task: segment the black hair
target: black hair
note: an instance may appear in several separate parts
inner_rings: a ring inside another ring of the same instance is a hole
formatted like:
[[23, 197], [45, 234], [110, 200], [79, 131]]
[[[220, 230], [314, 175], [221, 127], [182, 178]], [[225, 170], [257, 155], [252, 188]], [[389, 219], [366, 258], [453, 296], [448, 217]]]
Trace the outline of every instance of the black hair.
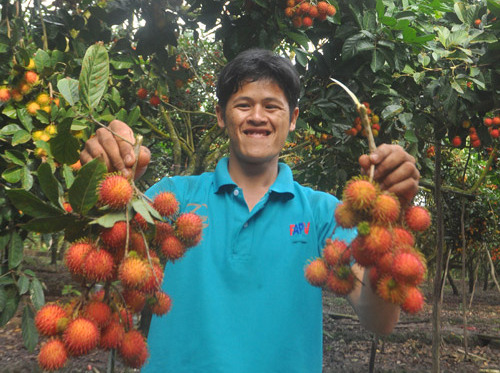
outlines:
[[300, 92], [300, 79], [297, 71], [289, 59], [277, 55], [267, 49], [252, 48], [240, 53], [222, 69], [217, 82], [217, 93], [218, 103], [221, 108], [224, 116], [227, 103], [231, 95], [237, 92], [243, 84], [260, 80], [269, 80], [277, 84], [283, 91], [289, 104], [290, 112], [290, 116], [297, 105]]

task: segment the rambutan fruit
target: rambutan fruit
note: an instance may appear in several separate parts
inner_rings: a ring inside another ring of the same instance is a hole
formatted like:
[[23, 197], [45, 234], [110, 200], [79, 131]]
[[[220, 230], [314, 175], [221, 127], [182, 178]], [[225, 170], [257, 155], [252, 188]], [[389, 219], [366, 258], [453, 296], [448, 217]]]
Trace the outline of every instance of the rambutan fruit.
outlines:
[[156, 244], [160, 245], [161, 243], [166, 237], [174, 235], [174, 228], [170, 223], [166, 222], [155, 221], [155, 236], [153, 242]]
[[382, 275], [377, 283], [376, 292], [381, 298], [389, 302], [401, 305], [405, 298], [407, 290], [407, 286], [395, 280], [391, 275], [387, 274], [388, 275]]
[[409, 285], [415, 286], [422, 282], [425, 274], [425, 267], [424, 265], [418, 256], [411, 253], [402, 252], [395, 255], [391, 269], [392, 274], [395, 280], [404, 284]]
[[24, 79], [28, 84], [32, 85], [36, 84], [39, 80], [39, 77], [37, 73], [33, 71], [26, 71], [25, 76], [24, 74]]
[[83, 310], [83, 315], [90, 320], [94, 321], [99, 328], [103, 328], [108, 324], [111, 319], [112, 312], [111, 308], [106, 302], [94, 300], [86, 304]]
[[191, 213], [184, 213], [178, 216], [175, 223], [175, 233], [181, 240], [186, 241], [191, 241], [200, 235], [202, 231], [202, 221], [199, 215], [189, 212]]
[[377, 222], [384, 224], [388, 224], [396, 222], [400, 214], [400, 203], [398, 199], [395, 195], [385, 192], [383, 192], [377, 196], [373, 204], [371, 211], [373, 219]]
[[162, 241], [161, 246], [161, 250], [164, 256], [169, 260], [173, 262], [179, 259], [183, 256], [186, 251], [186, 247], [177, 237], [173, 236], [168, 236]]
[[328, 10], [328, 2], [324, 1], [319, 1], [317, 4], [317, 8], [319, 13], [326, 14]]
[[337, 239], [333, 240], [327, 238], [325, 245], [323, 249], [323, 257], [326, 262], [330, 267], [334, 267], [338, 265], [345, 264], [349, 264], [350, 260], [351, 253], [350, 249], [345, 242]]
[[89, 252], [84, 260], [83, 269], [84, 276], [88, 279], [92, 281], [106, 281], [112, 279], [114, 275], [114, 259], [111, 253], [105, 249], [99, 248], [95, 248]]
[[133, 320], [133, 313], [130, 309], [121, 307], [118, 311], [114, 312], [112, 316], [112, 320], [116, 321], [123, 325], [126, 330], [132, 329], [134, 327]]
[[359, 221], [359, 214], [353, 210], [351, 206], [347, 203], [340, 202], [337, 206], [335, 210], [335, 219], [338, 225], [342, 227], [347, 229], [355, 227]]
[[53, 371], [63, 368], [67, 360], [67, 353], [66, 348], [64, 344], [61, 340], [57, 338], [53, 338], [44, 343], [41, 347], [37, 358], [40, 368], [46, 371]]
[[151, 299], [151, 307], [152, 313], [158, 316], [161, 316], [167, 314], [170, 310], [172, 305], [172, 301], [170, 297], [165, 293], [161, 291], [157, 291]]
[[189, 248], [195, 247], [196, 246], [201, 242], [202, 238], [202, 234], [200, 231], [200, 234], [189, 240], [183, 240], [183, 242], [185, 245], [186, 249]]
[[370, 231], [364, 238], [364, 245], [365, 249], [373, 253], [374, 257], [378, 257], [387, 252], [391, 249], [392, 245], [392, 236], [390, 231], [386, 228], [382, 226], [377, 225], [373, 225], [370, 227]]
[[173, 216], [174, 214], [178, 213], [179, 209], [179, 203], [176, 198], [175, 194], [171, 192], [161, 192], [153, 198], [153, 206], [162, 216], [167, 217]]
[[376, 266], [379, 273], [380, 274], [387, 274], [391, 272], [392, 266], [394, 259], [394, 253], [391, 251], [385, 253], [379, 257], [374, 265]]
[[370, 267], [377, 261], [378, 257], [376, 252], [366, 249], [364, 243], [364, 237], [358, 235], [351, 243], [351, 254], [358, 265], [365, 267]]
[[344, 296], [350, 293], [354, 288], [355, 281], [355, 277], [350, 266], [346, 265], [342, 265], [333, 269], [329, 271], [326, 283], [327, 288], [337, 295]]
[[96, 324], [91, 320], [81, 317], [79, 317], [70, 322], [63, 335], [63, 340], [71, 355], [76, 356], [80, 356], [85, 354], [97, 347], [100, 337], [100, 333]]
[[412, 233], [402, 227], [393, 227], [391, 232], [392, 232], [393, 247], [408, 246], [413, 247], [415, 243], [414, 237]]
[[146, 263], [142, 260], [138, 258], [129, 256], [123, 259], [119, 267], [118, 272], [118, 278], [122, 283], [124, 287], [129, 288], [137, 288], [141, 286], [145, 282], [148, 272], [148, 268]]
[[376, 198], [379, 193], [379, 188], [373, 183], [364, 178], [357, 177], [350, 180], [346, 185], [343, 192], [343, 201], [351, 205], [354, 209], [359, 210], [363, 210], [365, 211], [371, 208]]
[[311, 285], [321, 287], [326, 282], [328, 274], [328, 268], [326, 263], [322, 258], [317, 258], [307, 264], [304, 269], [305, 277], [306, 279]]
[[72, 244], [67, 250], [65, 254], [65, 263], [68, 269], [72, 274], [79, 275], [84, 275], [83, 266], [85, 259], [89, 252], [93, 250], [94, 246], [91, 242], [80, 241]]
[[47, 303], [38, 310], [35, 316], [34, 321], [36, 327], [40, 334], [47, 336], [53, 336], [62, 331], [60, 327], [64, 324], [61, 320], [68, 317], [68, 316], [64, 308], [58, 304], [52, 303]]
[[140, 290], [129, 289], [125, 289], [122, 294], [123, 298], [124, 299], [126, 304], [130, 309], [133, 313], [137, 313], [141, 312], [144, 307], [146, 303], [146, 298], [143, 292], [139, 291]]
[[106, 350], [111, 349], [115, 349], [119, 348], [123, 340], [125, 333], [125, 328], [121, 323], [116, 320], [111, 320], [107, 326], [101, 330], [101, 337], [99, 343], [99, 347]]
[[129, 251], [135, 251], [139, 256], [143, 258], [147, 257], [147, 249], [146, 244], [144, 238], [142, 234], [136, 231], [132, 231], [129, 238], [130, 240], [129, 247]]
[[11, 98], [11, 92], [8, 86], [0, 86], [0, 102], [6, 102], [10, 100]]
[[366, 269], [370, 272], [368, 272], [368, 276], [372, 290], [375, 291], [377, 286], [377, 284], [381, 276], [381, 274], [379, 270], [376, 266]]
[[402, 310], [407, 313], [411, 314], [415, 314], [419, 312], [423, 308], [424, 302], [424, 296], [420, 290], [416, 287], [410, 287], [407, 289], [407, 293], [403, 303], [401, 305]]
[[109, 206], [113, 210], [123, 209], [131, 201], [133, 194], [133, 189], [129, 181], [123, 176], [116, 174], [111, 174], [104, 179], [100, 184], [98, 192], [98, 196], [100, 204]]
[[152, 293], [160, 289], [164, 274], [164, 268], [158, 263], [153, 263], [151, 268], [148, 264], [147, 268], [148, 270], [145, 281], [140, 287], [139, 290], [145, 293]]
[[419, 206], [411, 206], [405, 210], [404, 217], [405, 222], [410, 229], [414, 231], [421, 232], [426, 230], [430, 226], [431, 222], [431, 218], [430, 214], [426, 208]]
[[143, 231], [147, 231], [149, 228], [148, 224], [146, 220], [140, 213], [136, 213], [133, 220], [134, 226], [136, 226], [139, 230], [139, 228]]
[[145, 363], [148, 357], [147, 345], [145, 339], [141, 333], [137, 330], [131, 330], [125, 333], [122, 343], [118, 350], [125, 364], [130, 367], [138, 369]]
[[127, 232], [127, 221], [118, 221], [110, 228], [103, 228], [100, 235], [103, 242], [106, 246], [114, 250], [123, 248], [126, 244]]

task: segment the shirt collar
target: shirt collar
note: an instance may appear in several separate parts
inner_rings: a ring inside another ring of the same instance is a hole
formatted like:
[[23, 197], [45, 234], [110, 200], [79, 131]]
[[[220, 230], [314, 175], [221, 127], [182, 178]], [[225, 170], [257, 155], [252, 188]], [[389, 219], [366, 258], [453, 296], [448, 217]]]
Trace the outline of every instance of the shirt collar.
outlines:
[[[294, 184], [292, 171], [288, 165], [280, 162], [278, 165], [278, 175], [275, 181], [270, 188], [270, 192], [287, 195], [291, 199], [294, 195]], [[214, 180], [216, 193], [227, 188], [231, 190], [237, 187], [236, 183], [232, 179], [228, 171], [228, 164], [229, 158], [225, 157], [220, 159], [215, 169], [215, 176]]]

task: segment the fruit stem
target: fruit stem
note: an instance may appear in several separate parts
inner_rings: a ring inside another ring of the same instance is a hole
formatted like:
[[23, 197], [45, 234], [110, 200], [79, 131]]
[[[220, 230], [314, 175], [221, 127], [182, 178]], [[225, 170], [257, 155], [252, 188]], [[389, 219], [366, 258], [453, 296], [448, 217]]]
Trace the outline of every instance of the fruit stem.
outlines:
[[[333, 78], [329, 78], [334, 82], [328, 85], [327, 88], [334, 84], [338, 85], [345, 90], [353, 101], [356, 106], [356, 109], [359, 114], [362, 121], [363, 126], [367, 134], [368, 143], [370, 154], [376, 150], [376, 146], [373, 134], [371, 129], [371, 125], [370, 120], [368, 116], [367, 109], [365, 105], [359, 102], [358, 98], [356, 96], [349, 88], [339, 81]], [[374, 170], [374, 164], [370, 168], [370, 180], [373, 180]]]
[[139, 134], [137, 135], [136, 136], [136, 140], [134, 146], [135, 163], [134, 164], [132, 168], [131, 177], [132, 183], [133, 181], [138, 163], [140, 150], [141, 147], [143, 142], [143, 136]]

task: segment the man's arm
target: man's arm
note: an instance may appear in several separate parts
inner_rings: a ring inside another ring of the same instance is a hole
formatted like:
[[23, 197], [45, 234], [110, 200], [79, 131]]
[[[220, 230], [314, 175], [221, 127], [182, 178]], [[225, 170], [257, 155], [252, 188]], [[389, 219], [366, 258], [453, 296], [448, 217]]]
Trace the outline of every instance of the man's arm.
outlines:
[[[117, 171], [121, 172], [123, 176], [127, 177], [131, 176], [132, 168], [135, 162], [135, 156], [133, 146], [135, 142], [134, 134], [131, 128], [123, 122], [114, 119], [107, 128], [101, 128], [97, 130], [95, 135], [86, 142], [83, 150], [80, 155], [80, 160], [82, 164], [88, 163], [95, 158], [101, 157], [106, 164], [108, 171]], [[139, 154], [139, 158], [134, 178], [137, 179], [144, 174], [150, 161], [150, 150], [142, 145]]]
[[[415, 159], [399, 146], [384, 144], [378, 147], [372, 154], [361, 156], [359, 160], [363, 173], [368, 174], [371, 166], [375, 165], [374, 180], [380, 184], [381, 188], [397, 195], [401, 203], [402, 207], [411, 202], [418, 190], [418, 182], [420, 174], [415, 164]], [[388, 334], [392, 331], [399, 319], [400, 307], [382, 299], [373, 291], [367, 270], [354, 263], [353, 270], [355, 275], [358, 279], [354, 289], [347, 298], [358, 316], [361, 324], [370, 331], [380, 334]]]

